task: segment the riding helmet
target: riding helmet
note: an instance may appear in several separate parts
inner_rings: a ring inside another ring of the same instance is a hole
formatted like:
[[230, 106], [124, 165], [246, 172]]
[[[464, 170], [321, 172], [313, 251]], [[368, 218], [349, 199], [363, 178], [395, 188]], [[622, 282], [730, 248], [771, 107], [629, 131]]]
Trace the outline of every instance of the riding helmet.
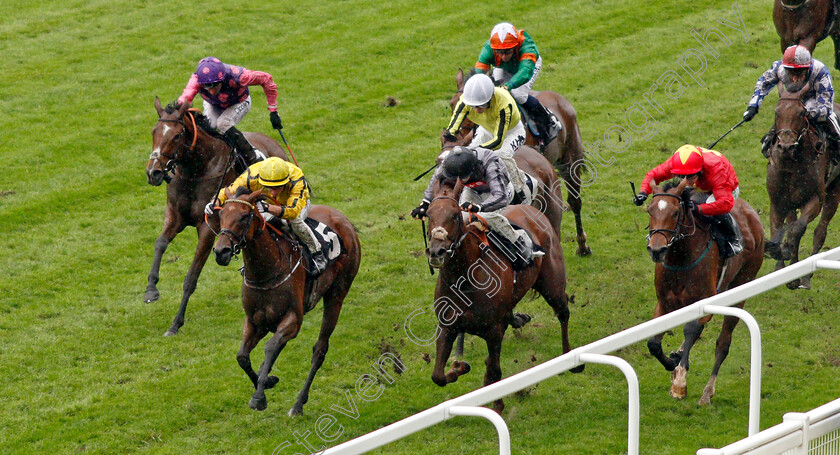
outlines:
[[490, 42], [491, 44], [491, 48], [495, 50], [514, 48], [520, 44], [519, 34], [516, 28], [511, 23], [500, 23], [493, 27], [491, 34]]
[[671, 173], [675, 175], [688, 175], [695, 174], [701, 171], [703, 166], [702, 148], [693, 145], [687, 144], [679, 148], [674, 154], [671, 159]]
[[265, 160], [260, 167], [258, 182], [265, 187], [275, 187], [285, 185], [290, 179], [290, 171], [288, 163], [280, 158], [276, 157], [270, 157]]
[[784, 52], [782, 63], [782, 66], [786, 68], [796, 69], [801, 68], [807, 68], [811, 67], [812, 58], [810, 52], [806, 47], [799, 45], [791, 45]]
[[465, 104], [474, 107], [482, 106], [488, 103], [492, 98], [495, 87], [490, 77], [484, 74], [476, 74], [468, 79], [465, 85], [462, 99]]
[[445, 178], [453, 180], [457, 178], [466, 179], [474, 174], [479, 169], [479, 162], [474, 152], [465, 147], [457, 147], [447, 156], [442, 165], [442, 173]]
[[197, 76], [197, 82], [200, 84], [210, 84], [222, 81], [224, 79], [225, 71], [225, 66], [217, 57], [206, 57], [199, 62], [195, 73]]

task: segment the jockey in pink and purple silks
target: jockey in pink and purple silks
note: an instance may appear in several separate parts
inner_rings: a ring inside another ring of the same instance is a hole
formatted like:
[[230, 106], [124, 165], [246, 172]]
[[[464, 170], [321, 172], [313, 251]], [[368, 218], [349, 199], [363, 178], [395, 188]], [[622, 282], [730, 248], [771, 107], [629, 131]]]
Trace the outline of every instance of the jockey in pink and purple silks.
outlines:
[[251, 99], [248, 86], [261, 85], [266, 96], [272, 126], [279, 131], [283, 128], [276, 106], [277, 87], [270, 74], [258, 71], [252, 71], [242, 67], [225, 64], [216, 57], [206, 57], [199, 62], [196, 71], [190, 78], [182, 94], [178, 99], [178, 103], [190, 103], [198, 93], [203, 99], [203, 113], [209, 120], [211, 126], [219, 131], [231, 145], [235, 147], [249, 165], [262, 160], [264, 156], [258, 156], [257, 152], [235, 125], [239, 123], [251, 109]]

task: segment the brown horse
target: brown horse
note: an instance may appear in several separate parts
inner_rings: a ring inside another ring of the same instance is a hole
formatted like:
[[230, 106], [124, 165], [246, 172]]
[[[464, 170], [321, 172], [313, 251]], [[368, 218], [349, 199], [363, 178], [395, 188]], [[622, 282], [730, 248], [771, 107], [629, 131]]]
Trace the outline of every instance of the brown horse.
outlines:
[[[288, 341], [296, 337], [301, 327], [306, 309], [310, 309], [323, 297], [324, 310], [319, 337], [314, 346], [309, 375], [288, 415], [300, 415], [304, 404], [308, 401], [309, 391], [315, 375], [323, 363], [329, 347], [329, 339], [337, 323], [343, 302], [359, 269], [361, 252], [359, 240], [354, 227], [344, 215], [331, 207], [316, 205], [311, 207], [309, 215], [333, 229], [344, 243], [346, 250], [315, 282], [308, 278], [303, 264], [302, 249], [298, 242], [283, 236], [273, 236], [266, 227], [266, 223], [254, 206], [261, 195], [260, 191], [227, 200], [219, 213], [221, 229], [214, 250], [217, 263], [223, 266], [228, 265], [233, 255], [241, 250], [244, 264], [242, 298], [245, 315], [242, 344], [236, 359], [253, 383], [255, 391], [249, 403], [251, 409], [264, 410], [267, 405], [265, 390], [271, 388], [278, 382], [278, 378], [269, 374], [280, 352]], [[265, 345], [265, 358], [258, 375], [251, 367], [250, 352], [269, 331], [275, 333]]]
[[[798, 262], [800, 241], [809, 223], [821, 213], [820, 221], [814, 233], [812, 255], [820, 251], [824, 243], [829, 223], [836, 212], [840, 198], [840, 183], [837, 178], [838, 168], [831, 169], [825, 143], [820, 137], [815, 126], [808, 121], [801, 95], [808, 90], [807, 85], [797, 93], [782, 92], [775, 110], [776, 139], [771, 145], [767, 171], [766, 185], [770, 201], [771, 238], [766, 245], [767, 254], [777, 261], [775, 269], [778, 270], [785, 266], [785, 259], [792, 263]], [[790, 289], [802, 288], [810, 290], [810, 275], [787, 284]], [[840, 111], [840, 105], [834, 104], [835, 112]]]
[[[213, 234], [205, 222], [203, 208], [214, 196], [221, 186], [230, 184], [237, 176], [232, 167], [230, 146], [221, 139], [208, 133], [210, 128], [206, 118], [198, 112], [188, 111], [190, 105], [173, 103], [163, 108], [156, 96], [155, 105], [159, 118], [153, 130], [153, 151], [145, 168], [149, 185], [160, 186], [170, 171], [174, 174], [167, 187], [167, 201], [162, 232], [155, 242], [155, 253], [144, 298], [146, 302], [157, 301], [160, 296], [157, 286], [162, 256], [174, 237], [188, 226], [196, 226], [198, 239], [195, 255], [183, 283], [183, 294], [178, 312], [165, 336], [176, 335], [184, 322], [186, 307], [190, 297], [195, 290], [198, 279], [212, 246]], [[257, 133], [244, 133], [250, 142], [269, 156], [287, 158], [280, 145], [268, 137]]]
[[[647, 250], [655, 264], [655, 284], [657, 299], [654, 318], [666, 314], [754, 279], [762, 265], [764, 243], [763, 230], [759, 217], [753, 208], [742, 199], [736, 199], [734, 208], [730, 212], [738, 222], [743, 235], [743, 251], [725, 262], [720, 259], [717, 243], [713, 239], [708, 225], [686, 208], [693, 193], [683, 180], [677, 185], [666, 184], [662, 189], [652, 186], [653, 194], [648, 209], [650, 219]], [[687, 388], [686, 377], [689, 366], [689, 352], [700, 336], [711, 315], [684, 325], [684, 341], [678, 352], [665, 356], [661, 344], [663, 333], [648, 339], [648, 349], [672, 375], [671, 397], [685, 399]], [[715, 392], [715, 383], [721, 365], [728, 354], [732, 333], [739, 319], [733, 316], [725, 316], [715, 351], [715, 360], [710, 379], [703, 391], [699, 404], [709, 404]], [[706, 194], [699, 194], [701, 203], [706, 199]], [[744, 301], [736, 305], [743, 309]]]
[[798, 44], [804, 46], [813, 54], [816, 44], [831, 35], [835, 47], [835, 68], [840, 70], [840, 50], [837, 18], [834, 11], [834, 0], [774, 0], [773, 19], [780, 41], [782, 52], [791, 45]]
[[[501, 380], [500, 355], [502, 342], [513, 308], [532, 288], [542, 295], [554, 311], [561, 323], [563, 352], [569, 352], [568, 329], [569, 313], [564, 259], [561, 244], [553, 229], [543, 229], [547, 222], [537, 208], [521, 205], [509, 206], [504, 212], [505, 216], [529, 232], [536, 243], [546, 250], [545, 256], [535, 259], [534, 263], [523, 270], [515, 271], [505, 253], [488, 244], [482, 223], [466, 223], [458, 203], [459, 194], [451, 190], [451, 186], [433, 199], [428, 208], [430, 243], [427, 252], [430, 264], [440, 269], [435, 294], [435, 310], [439, 323], [436, 344], [436, 358], [432, 379], [439, 387], [456, 381], [459, 376], [470, 371], [470, 365], [462, 361], [455, 361], [448, 372], [444, 371], [457, 334], [465, 332], [485, 339], [488, 348], [484, 386]], [[494, 402], [494, 409], [500, 413], [505, 406], [501, 399]], [[574, 371], [582, 371], [582, 365]]]
[[[592, 253], [587, 243], [587, 237], [582, 226], [581, 210], [582, 204], [580, 191], [581, 183], [580, 173], [582, 166], [574, 164], [584, 159], [584, 150], [580, 132], [577, 123], [576, 112], [567, 99], [555, 92], [549, 91], [540, 92], [531, 92], [543, 105], [554, 113], [563, 126], [557, 138], [540, 147], [538, 138], [534, 137], [529, 128], [525, 128], [527, 132], [526, 143], [538, 149], [559, 172], [566, 185], [568, 193], [567, 200], [575, 216], [577, 249], [576, 254], [580, 256], [586, 256]], [[456, 75], [457, 90], [450, 101], [450, 106], [454, 110], [466, 83], [463, 70], [459, 69]], [[462, 131], [475, 127], [467, 119], [462, 127]], [[472, 69], [470, 75], [475, 74]]]

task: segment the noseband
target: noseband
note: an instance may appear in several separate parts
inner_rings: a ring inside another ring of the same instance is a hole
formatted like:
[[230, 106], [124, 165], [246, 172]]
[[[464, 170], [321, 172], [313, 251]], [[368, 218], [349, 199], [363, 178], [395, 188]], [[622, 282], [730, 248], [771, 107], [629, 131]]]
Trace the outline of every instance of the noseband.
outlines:
[[[451, 257], [469, 233], [469, 231], [464, 228], [464, 224], [463, 217], [461, 216], [459, 210], [458, 223], [458, 228], [450, 236], [445, 238], [449, 243], [449, 247], [445, 248], [443, 251]], [[458, 202], [455, 198], [448, 196], [439, 196], [434, 198], [433, 198], [429, 205], [438, 200], [442, 200], [446, 199], [451, 200], [458, 206]], [[456, 236], [463, 230], [463, 234], [459, 237]], [[431, 238], [431, 222], [429, 226], [430, 231], [429, 233]]]
[[688, 235], [681, 230], [686, 217], [686, 211], [685, 204], [681, 196], [669, 193], [656, 193], [651, 197], [653, 198], [661, 196], [667, 196], [677, 198], [679, 202], [679, 208], [678, 217], [675, 229], [652, 229], [648, 228], [649, 233], [646, 237], [649, 242], [653, 235], [658, 234], [662, 235], [667, 238], [666, 234], [670, 234], [671, 236], [670, 240], [666, 243], [666, 248], [670, 248], [675, 242], [682, 239]]

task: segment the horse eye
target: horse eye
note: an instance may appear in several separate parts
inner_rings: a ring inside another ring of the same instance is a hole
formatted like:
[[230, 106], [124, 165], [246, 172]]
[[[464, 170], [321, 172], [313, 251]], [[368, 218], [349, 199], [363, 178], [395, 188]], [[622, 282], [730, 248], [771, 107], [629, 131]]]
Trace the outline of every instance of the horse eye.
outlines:
[[678, 212], [674, 212], [672, 215], [673, 218], [678, 218], [678, 214], [679, 216]]

